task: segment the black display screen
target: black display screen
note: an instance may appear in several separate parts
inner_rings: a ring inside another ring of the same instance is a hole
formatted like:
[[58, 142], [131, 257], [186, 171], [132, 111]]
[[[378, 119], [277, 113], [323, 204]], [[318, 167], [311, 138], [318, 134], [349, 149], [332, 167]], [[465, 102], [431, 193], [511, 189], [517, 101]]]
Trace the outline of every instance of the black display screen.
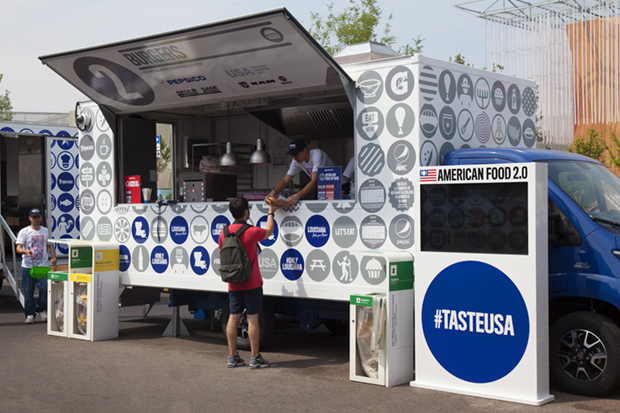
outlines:
[[467, 184], [448, 184], [420, 185], [421, 212], [420, 239], [422, 251], [497, 254], [528, 255], [528, 183], [497, 183]]

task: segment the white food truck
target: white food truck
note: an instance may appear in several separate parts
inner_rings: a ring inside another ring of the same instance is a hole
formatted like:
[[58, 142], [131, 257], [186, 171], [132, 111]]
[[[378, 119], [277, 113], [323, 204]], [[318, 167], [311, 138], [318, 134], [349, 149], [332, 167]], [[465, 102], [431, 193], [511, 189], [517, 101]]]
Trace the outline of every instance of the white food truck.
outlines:
[[[310, 148], [322, 148], [343, 171], [351, 158], [355, 157], [354, 199], [347, 199], [336, 186], [332, 199], [308, 196], [293, 207], [277, 210], [275, 234], [263, 242], [259, 260], [266, 298], [260, 320], [263, 340], [274, 332], [274, 314], [295, 315], [306, 329], [324, 324], [332, 331], [348, 331], [350, 295], [389, 291], [402, 280], [412, 290], [414, 274], [397, 273], [389, 254], [410, 258], [431, 244], [437, 251], [432, 259], [438, 265], [442, 260], [442, 235], [436, 231], [421, 231], [421, 227], [441, 219], [439, 211], [421, 212], [423, 202], [445, 202], [439, 191], [421, 190], [421, 183], [435, 178], [443, 155], [454, 149], [490, 147], [529, 148], [535, 146], [535, 86], [533, 82], [417, 55], [402, 57], [380, 44], [352, 45], [332, 59], [285, 8], [192, 28], [42, 57], [41, 61], [92, 100], [79, 103], [76, 114], [80, 131], [80, 233], [82, 239], [120, 243], [120, 285], [170, 289], [174, 306], [188, 304], [191, 311], [223, 309], [222, 322], [228, 321], [227, 286], [219, 277], [218, 237], [223, 227], [232, 222], [226, 199], [239, 195], [250, 199], [252, 224], [264, 225], [268, 208], [263, 199], [287, 173], [290, 160], [286, 155], [290, 139], [303, 138]], [[498, 262], [511, 263], [532, 252], [537, 237], [522, 231], [485, 243], [484, 236], [457, 239], [463, 253], [483, 261], [492, 254]], [[157, 179], [155, 125], [170, 124], [173, 130], [173, 200], [156, 202]], [[546, 330], [546, 308], [530, 315], [524, 360], [533, 366], [546, 351], [546, 340], [536, 340], [536, 333]], [[513, 317], [495, 318], [503, 337], [521, 333], [521, 325], [512, 326]], [[489, 222], [478, 216], [480, 230], [496, 232], [505, 222]], [[291, 195], [309, 180], [299, 174], [282, 195]], [[265, 149], [272, 162], [256, 164], [255, 151]], [[489, 182], [510, 178], [496, 172], [476, 178]], [[236, 158], [233, 168], [218, 162], [225, 155]], [[477, 195], [479, 213], [492, 207]], [[413, 315], [413, 300], [398, 309]], [[470, 171], [441, 177], [472, 178]], [[111, 171], [112, 179], [101, 180], [99, 170]], [[505, 201], [518, 204], [524, 191]], [[249, 345], [241, 326], [239, 342]], [[416, 288], [420, 272], [416, 255]], [[413, 351], [413, 336], [408, 339], [410, 355]], [[421, 312], [416, 298], [416, 323]], [[527, 201], [519, 216], [527, 215]], [[527, 173], [509, 179], [527, 179]], [[472, 330], [478, 318], [469, 318]], [[547, 397], [542, 390], [534, 399]], [[545, 381], [545, 372], [535, 378]]]

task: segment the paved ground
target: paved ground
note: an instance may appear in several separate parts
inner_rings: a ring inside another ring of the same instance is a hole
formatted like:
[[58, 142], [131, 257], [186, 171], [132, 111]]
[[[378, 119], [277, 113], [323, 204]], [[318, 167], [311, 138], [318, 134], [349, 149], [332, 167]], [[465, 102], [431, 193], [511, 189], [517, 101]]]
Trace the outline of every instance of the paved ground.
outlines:
[[[13, 296], [10, 286], [5, 282], [0, 295], [0, 412], [101, 412], [193, 412], [200, 411], [229, 412], [298, 412], [335, 411], [398, 412], [402, 411], [437, 412], [469, 411], [548, 412], [620, 412], [620, 391], [601, 399], [593, 399], [569, 395], [555, 391], [556, 401], [541, 407], [535, 407], [401, 386], [388, 388], [348, 381], [348, 337], [334, 335], [322, 328], [308, 332], [298, 327], [279, 329], [272, 345], [262, 353], [272, 364], [271, 368], [253, 371], [246, 367], [227, 369], [225, 365], [227, 347], [221, 332], [209, 331], [209, 325], [202, 320], [195, 320], [182, 308], [181, 313], [192, 336], [179, 338], [161, 337], [172, 315], [165, 295], [146, 318], [141, 318], [141, 307], [132, 307], [120, 309], [119, 339], [93, 343], [46, 335], [46, 324], [24, 325], [23, 310]], [[247, 363], [250, 355], [242, 353]]]

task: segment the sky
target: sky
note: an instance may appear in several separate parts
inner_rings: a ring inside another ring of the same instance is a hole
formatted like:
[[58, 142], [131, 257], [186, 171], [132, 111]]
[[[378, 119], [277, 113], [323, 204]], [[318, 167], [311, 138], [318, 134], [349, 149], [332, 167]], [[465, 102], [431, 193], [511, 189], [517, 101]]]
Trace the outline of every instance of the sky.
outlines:
[[[334, 12], [339, 13], [349, 4], [349, 0], [258, 0], [110, 0], [100, 1], [48, 0], [0, 0], [0, 24], [3, 34], [0, 58], [0, 73], [4, 75], [0, 85], [0, 94], [8, 89], [14, 112], [68, 112], [74, 109], [76, 102], [85, 98], [80, 92], [42, 63], [37, 57], [85, 48], [196, 26], [253, 13], [284, 7], [306, 28], [310, 27], [312, 11], [327, 16], [327, 4], [334, 3]], [[378, 0], [384, 16], [378, 33], [382, 34], [388, 15], [393, 14], [391, 33], [398, 39], [394, 49], [408, 43], [413, 45], [412, 39], [420, 36], [424, 39], [422, 55], [446, 61], [460, 53], [470, 63], [479, 68], [486, 67], [485, 22], [452, 6], [465, 0]]]

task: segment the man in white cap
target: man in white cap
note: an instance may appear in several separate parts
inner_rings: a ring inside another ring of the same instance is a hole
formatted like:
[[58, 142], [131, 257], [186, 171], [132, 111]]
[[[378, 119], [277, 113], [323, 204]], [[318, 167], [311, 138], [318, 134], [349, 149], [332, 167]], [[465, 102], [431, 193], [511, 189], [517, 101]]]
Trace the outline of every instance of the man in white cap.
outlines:
[[[48, 261], [48, 249], [52, 256], [51, 263], [56, 266], [56, 260], [54, 247], [48, 243], [49, 237], [49, 233], [47, 228], [41, 226], [42, 218], [41, 210], [38, 208], [32, 208], [29, 213], [29, 218], [31, 225], [20, 230], [16, 239], [16, 250], [18, 254], [22, 254], [21, 278], [24, 289], [24, 312], [26, 317], [25, 324], [33, 324], [37, 313], [40, 315], [42, 321], [47, 321], [47, 278], [39, 279], [33, 278], [30, 274], [30, 269], [34, 266], [42, 267], [49, 266]], [[35, 304], [34, 294], [35, 284], [38, 288], [39, 292], [38, 302]]]
[[[331, 158], [323, 151], [319, 149], [315, 149], [309, 150], [304, 140], [300, 139], [296, 139], [290, 142], [287, 154], [292, 156], [293, 160], [285, 177], [278, 183], [274, 189], [267, 197], [277, 198], [281, 191], [286, 188], [297, 173], [303, 171], [312, 179], [309, 183], [297, 193], [290, 196], [284, 205], [290, 206], [294, 205], [303, 197], [312, 191], [317, 187], [318, 177], [318, 168], [323, 167], [336, 166]], [[267, 201], [268, 205], [271, 202]]]

